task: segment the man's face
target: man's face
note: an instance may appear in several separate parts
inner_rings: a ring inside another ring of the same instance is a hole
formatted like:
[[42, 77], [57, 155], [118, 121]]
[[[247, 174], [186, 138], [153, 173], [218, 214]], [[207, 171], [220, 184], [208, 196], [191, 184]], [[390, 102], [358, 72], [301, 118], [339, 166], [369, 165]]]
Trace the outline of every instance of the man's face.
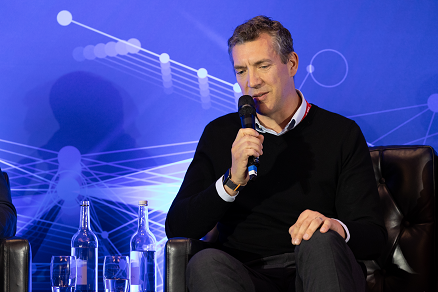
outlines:
[[298, 58], [296, 54], [292, 53], [286, 64], [282, 63], [280, 57], [274, 49], [272, 38], [269, 34], [263, 33], [254, 41], [248, 42], [234, 46], [232, 50], [232, 54], [237, 81], [241, 88], [244, 94], [252, 96], [256, 104], [256, 109], [258, 113], [273, 118], [288, 109], [286, 105], [291, 102], [292, 96], [296, 94], [293, 77], [295, 75], [298, 65]]

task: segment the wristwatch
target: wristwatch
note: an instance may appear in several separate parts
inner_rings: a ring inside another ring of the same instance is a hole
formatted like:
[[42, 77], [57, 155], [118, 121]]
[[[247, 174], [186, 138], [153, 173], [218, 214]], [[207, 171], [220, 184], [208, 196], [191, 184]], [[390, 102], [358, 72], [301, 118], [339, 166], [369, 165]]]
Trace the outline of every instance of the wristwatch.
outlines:
[[227, 186], [234, 191], [239, 192], [243, 187], [245, 187], [239, 184], [238, 185], [234, 183], [231, 179], [231, 169], [228, 169], [226, 173], [224, 174], [223, 181], [223, 185], [226, 186]]

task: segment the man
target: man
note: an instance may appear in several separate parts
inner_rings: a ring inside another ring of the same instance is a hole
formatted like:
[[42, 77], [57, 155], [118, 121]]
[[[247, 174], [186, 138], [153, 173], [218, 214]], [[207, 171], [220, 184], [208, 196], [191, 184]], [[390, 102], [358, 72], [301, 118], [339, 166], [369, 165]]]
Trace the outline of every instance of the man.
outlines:
[[[216, 249], [207, 249], [197, 254], [190, 260], [187, 273], [187, 283], [191, 292], [204, 291], [365, 291], [365, 277], [356, 259], [371, 259], [379, 255], [387, 236], [381, 215], [374, 174], [366, 142], [358, 126], [352, 121], [308, 103], [301, 92], [295, 89], [294, 78], [298, 68], [298, 55], [294, 52], [291, 34], [280, 23], [264, 16], [258, 16], [237, 27], [229, 41], [229, 51], [238, 82], [244, 94], [252, 96], [257, 109], [256, 129], [241, 129], [238, 113], [229, 114], [212, 121], [205, 129], [183, 183], [168, 213], [166, 221], [166, 233], [169, 238], [178, 236], [196, 238], [201, 238], [216, 225], [219, 232]], [[247, 161], [250, 156], [259, 157], [260, 163], [257, 180], [248, 180]]]

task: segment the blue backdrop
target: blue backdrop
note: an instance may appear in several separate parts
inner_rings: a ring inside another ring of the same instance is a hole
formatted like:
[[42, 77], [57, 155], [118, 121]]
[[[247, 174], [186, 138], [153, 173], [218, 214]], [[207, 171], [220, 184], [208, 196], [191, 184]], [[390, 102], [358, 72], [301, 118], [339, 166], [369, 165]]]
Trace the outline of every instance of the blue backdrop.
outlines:
[[91, 201], [92, 227], [99, 239], [99, 265], [106, 254], [129, 254], [129, 239], [136, 229], [137, 201], [147, 199], [150, 203], [150, 223], [159, 243], [159, 289], [162, 289], [162, 249], [166, 240], [164, 229], [165, 214], [178, 189], [204, 127], [211, 119], [236, 110], [236, 100], [240, 95], [228, 57], [226, 42], [236, 26], [251, 17], [262, 14], [280, 21], [291, 31], [300, 60], [296, 84], [310, 102], [353, 119], [360, 125], [369, 145], [408, 144], [428, 144], [438, 148], [438, 53], [438, 2], [430, 0], [416, 1], [268, 1], [143, 1], [51, 1], [3, 1], [0, 11], [0, 28], [2, 43], [0, 47], [0, 90], [2, 105], [0, 109], [0, 167], [10, 175], [14, 203], [18, 211], [18, 235], [30, 239], [33, 255], [33, 291], [47, 291], [50, 286], [48, 269], [51, 255], [70, 254], [70, 240], [79, 225], [79, 200], [86, 197]]

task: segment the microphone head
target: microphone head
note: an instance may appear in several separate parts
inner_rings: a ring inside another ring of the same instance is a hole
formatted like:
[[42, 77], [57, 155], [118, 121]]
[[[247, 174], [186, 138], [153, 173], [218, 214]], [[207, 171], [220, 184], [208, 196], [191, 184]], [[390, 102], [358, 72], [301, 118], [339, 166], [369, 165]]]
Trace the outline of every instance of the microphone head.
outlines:
[[256, 113], [255, 107], [255, 103], [252, 97], [248, 95], [244, 95], [240, 97], [238, 103], [238, 108], [239, 116], [255, 115]]

